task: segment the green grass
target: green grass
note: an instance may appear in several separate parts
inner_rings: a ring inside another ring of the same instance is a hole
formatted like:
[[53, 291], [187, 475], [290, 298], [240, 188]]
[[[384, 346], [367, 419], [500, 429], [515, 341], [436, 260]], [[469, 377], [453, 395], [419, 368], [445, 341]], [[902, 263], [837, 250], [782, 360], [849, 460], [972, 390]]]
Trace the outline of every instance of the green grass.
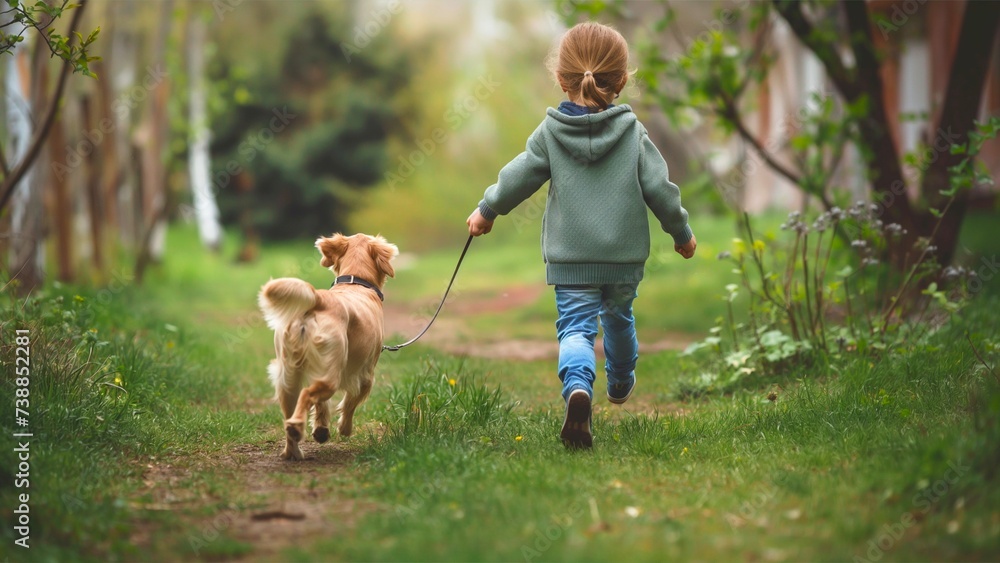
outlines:
[[[601, 401], [595, 417], [595, 451], [567, 454], [555, 439], [562, 412], [553, 402], [508, 410], [503, 399], [481, 390], [476, 405], [489, 408], [489, 416], [470, 416], [470, 405], [448, 400], [454, 393], [478, 391], [475, 372], [469, 385], [458, 392], [444, 379], [460, 367], [436, 363], [409, 374], [374, 400], [389, 396], [391, 407], [374, 414], [388, 427], [385, 436], [367, 441], [359, 459], [373, 466], [369, 492], [392, 503], [366, 520], [360, 537], [345, 544], [342, 537], [321, 544], [315, 554], [336, 548], [346, 559], [439, 560], [607, 560], [624, 553], [636, 560], [767, 558], [802, 560], [846, 560], [862, 552], [881, 527], [913, 511], [922, 521], [891, 549], [892, 560], [983, 558], [1000, 550], [1000, 532], [992, 522], [1000, 495], [985, 477], [1000, 459], [997, 438], [1000, 404], [976, 411], [969, 395], [997, 398], [998, 384], [980, 370], [968, 346], [945, 353], [945, 346], [965, 329], [960, 325], [941, 333], [935, 345], [876, 363], [862, 358], [841, 366], [839, 375], [801, 373], [775, 379], [783, 388], [773, 403], [757, 388], [685, 405], [687, 416], [622, 412]], [[642, 393], [666, 396], [676, 379], [651, 375], [669, 371], [675, 362], [669, 353], [645, 361]], [[504, 372], [499, 376], [513, 397], [537, 375]], [[943, 492], [932, 488], [949, 474], [949, 463], [970, 468]], [[977, 430], [971, 412], [991, 420]], [[413, 401], [415, 389], [422, 390], [424, 403]], [[984, 315], [969, 321], [973, 327], [987, 320]], [[412, 422], [422, 412], [423, 426]]]
[[[136, 461], [190, 455], [218, 449], [258, 433], [245, 415], [212, 401], [234, 387], [234, 380], [226, 375], [211, 374], [187, 354], [199, 348], [182, 331], [145, 314], [142, 302], [129, 292], [89, 291], [55, 287], [36, 296], [22, 308], [16, 305], [4, 310], [11, 315], [0, 325], [0, 356], [10, 376], [2, 380], [6, 400], [2, 406], [5, 431], [2, 435], [3, 510], [12, 510], [16, 496], [26, 491], [30, 494], [31, 548], [29, 560], [62, 560], [116, 553], [123, 557], [139, 555], [128, 537], [136, 515], [129, 507], [135, 484], [143, 472]], [[29, 487], [15, 490], [12, 468], [17, 467], [14, 450], [21, 441], [13, 437], [15, 381], [13, 375], [17, 329], [30, 331], [30, 372], [28, 430], [32, 431]], [[4, 547], [13, 546], [13, 530], [4, 528]], [[208, 434], [213, 439], [208, 444], [200, 439]]]
[[[27, 309], [0, 324], [0, 355], [9, 374], [13, 328], [32, 329], [32, 550], [12, 547], [12, 527], [4, 527], [0, 556], [20, 560], [530, 560], [841, 560], [867, 559], [871, 540], [888, 547], [882, 560], [994, 560], [1000, 556], [1000, 497], [996, 469], [1000, 464], [1000, 383], [975, 357], [965, 337], [967, 331], [992, 367], [1000, 357], [1000, 331], [992, 314], [1000, 302], [991, 292], [924, 344], [887, 357], [850, 357], [825, 368], [803, 367], [761, 376], [732, 390], [678, 401], [678, 390], [700, 367], [672, 352], [644, 355], [640, 361], [640, 386], [626, 408], [610, 406], [598, 393], [594, 417], [595, 449], [568, 453], [556, 439], [563, 415], [552, 362], [510, 362], [448, 356], [419, 345], [382, 358], [373, 397], [358, 411], [359, 433], [350, 440], [323, 445], [307, 464], [279, 463], [280, 416], [264, 374], [273, 339], [255, 311], [255, 292], [269, 276], [297, 275], [319, 286], [329, 282], [308, 242], [267, 247], [256, 265], [233, 264], [231, 239], [220, 256], [203, 253], [191, 229], [172, 229], [166, 263], [151, 272], [145, 286], [117, 291], [52, 287]], [[694, 330], [715, 307], [694, 302], [722, 292], [727, 273], [710, 269], [732, 236], [725, 220], [699, 230], [703, 262], [677, 260], [648, 276], [641, 290], [640, 330]], [[543, 283], [536, 245], [500, 238], [478, 240], [462, 274], [468, 299], [497, 292], [517, 283]], [[288, 529], [322, 518], [318, 531], [285, 545], [269, 546], [245, 534], [251, 514], [290, 501], [327, 508]], [[387, 299], [424, 300], [439, 295], [457, 249], [424, 254], [388, 286]], [[12, 403], [3, 404], [0, 507], [9, 523], [14, 509]], [[517, 318], [546, 338], [553, 319], [546, 294], [526, 311], [498, 312], [496, 322], [509, 324]], [[13, 396], [13, 380], [4, 375], [4, 397]], [[683, 300], [676, 300], [676, 287], [691, 284]], [[473, 324], [472, 339], [490, 328]], [[966, 468], [952, 483], [951, 466]]]

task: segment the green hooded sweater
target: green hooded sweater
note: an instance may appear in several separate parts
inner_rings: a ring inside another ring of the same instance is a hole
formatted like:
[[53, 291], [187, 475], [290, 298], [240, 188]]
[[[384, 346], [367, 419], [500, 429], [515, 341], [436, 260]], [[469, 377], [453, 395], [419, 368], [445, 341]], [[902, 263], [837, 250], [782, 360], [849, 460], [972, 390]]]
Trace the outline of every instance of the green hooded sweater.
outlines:
[[592, 284], [639, 283], [651, 248], [646, 208], [650, 208], [664, 230], [673, 237], [675, 244], [686, 244], [692, 237], [687, 211], [682, 207], [679, 187], [669, 180], [667, 164], [628, 105], [620, 105], [594, 114], [570, 116], [549, 107], [545, 119], [529, 137], [525, 151], [500, 170], [498, 182], [487, 189], [479, 207], [481, 214], [488, 220], [508, 214], [550, 180], [542, 227], [542, 250], [548, 284]]

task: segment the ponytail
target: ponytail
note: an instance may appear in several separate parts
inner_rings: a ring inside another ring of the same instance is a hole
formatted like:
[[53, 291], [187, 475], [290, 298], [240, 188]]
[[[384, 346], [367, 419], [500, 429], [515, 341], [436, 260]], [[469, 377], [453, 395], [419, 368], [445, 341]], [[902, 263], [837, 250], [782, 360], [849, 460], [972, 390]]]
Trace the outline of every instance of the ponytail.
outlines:
[[613, 89], [599, 86], [597, 79], [591, 70], [585, 71], [580, 83], [580, 97], [584, 105], [591, 109], [602, 110], [606, 109], [617, 94]]

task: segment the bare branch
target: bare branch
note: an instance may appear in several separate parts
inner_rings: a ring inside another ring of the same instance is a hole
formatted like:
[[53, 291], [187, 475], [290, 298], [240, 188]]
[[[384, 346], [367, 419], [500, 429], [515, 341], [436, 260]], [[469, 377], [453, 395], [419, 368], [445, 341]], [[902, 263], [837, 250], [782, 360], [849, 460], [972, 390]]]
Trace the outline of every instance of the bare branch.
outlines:
[[[4, 179], [0, 187], [0, 212], [6, 207], [17, 184], [27, 172], [40, 152], [46, 138], [55, 120], [56, 115], [72, 65], [69, 61], [63, 61], [63, 67], [55, 91], [50, 100], [40, 127], [36, 129], [35, 133], [24, 156]], [[72, 32], [76, 30], [88, 1], [89, 0], [80, 0], [69, 26], [69, 36], [71, 42], [73, 37]]]
[[727, 99], [723, 101], [722, 116], [732, 124], [740, 135], [764, 160], [771, 168], [794, 184], [801, 185], [801, 177], [783, 164], [777, 161], [744, 124], [738, 110], [735, 106], [732, 101]]
[[2, 173], [4, 178], [8, 175], [10, 171], [3, 148], [2, 144], [0, 144], [0, 173]]

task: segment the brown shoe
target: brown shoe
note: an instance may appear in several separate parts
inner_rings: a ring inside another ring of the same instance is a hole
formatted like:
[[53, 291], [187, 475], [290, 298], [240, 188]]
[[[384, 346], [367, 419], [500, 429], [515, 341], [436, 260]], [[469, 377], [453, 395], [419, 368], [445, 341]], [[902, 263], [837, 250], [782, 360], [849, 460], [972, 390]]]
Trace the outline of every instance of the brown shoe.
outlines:
[[581, 389], [575, 389], [567, 401], [566, 413], [560, 436], [566, 448], [591, 448], [593, 441], [591, 431], [591, 399], [589, 394]]

